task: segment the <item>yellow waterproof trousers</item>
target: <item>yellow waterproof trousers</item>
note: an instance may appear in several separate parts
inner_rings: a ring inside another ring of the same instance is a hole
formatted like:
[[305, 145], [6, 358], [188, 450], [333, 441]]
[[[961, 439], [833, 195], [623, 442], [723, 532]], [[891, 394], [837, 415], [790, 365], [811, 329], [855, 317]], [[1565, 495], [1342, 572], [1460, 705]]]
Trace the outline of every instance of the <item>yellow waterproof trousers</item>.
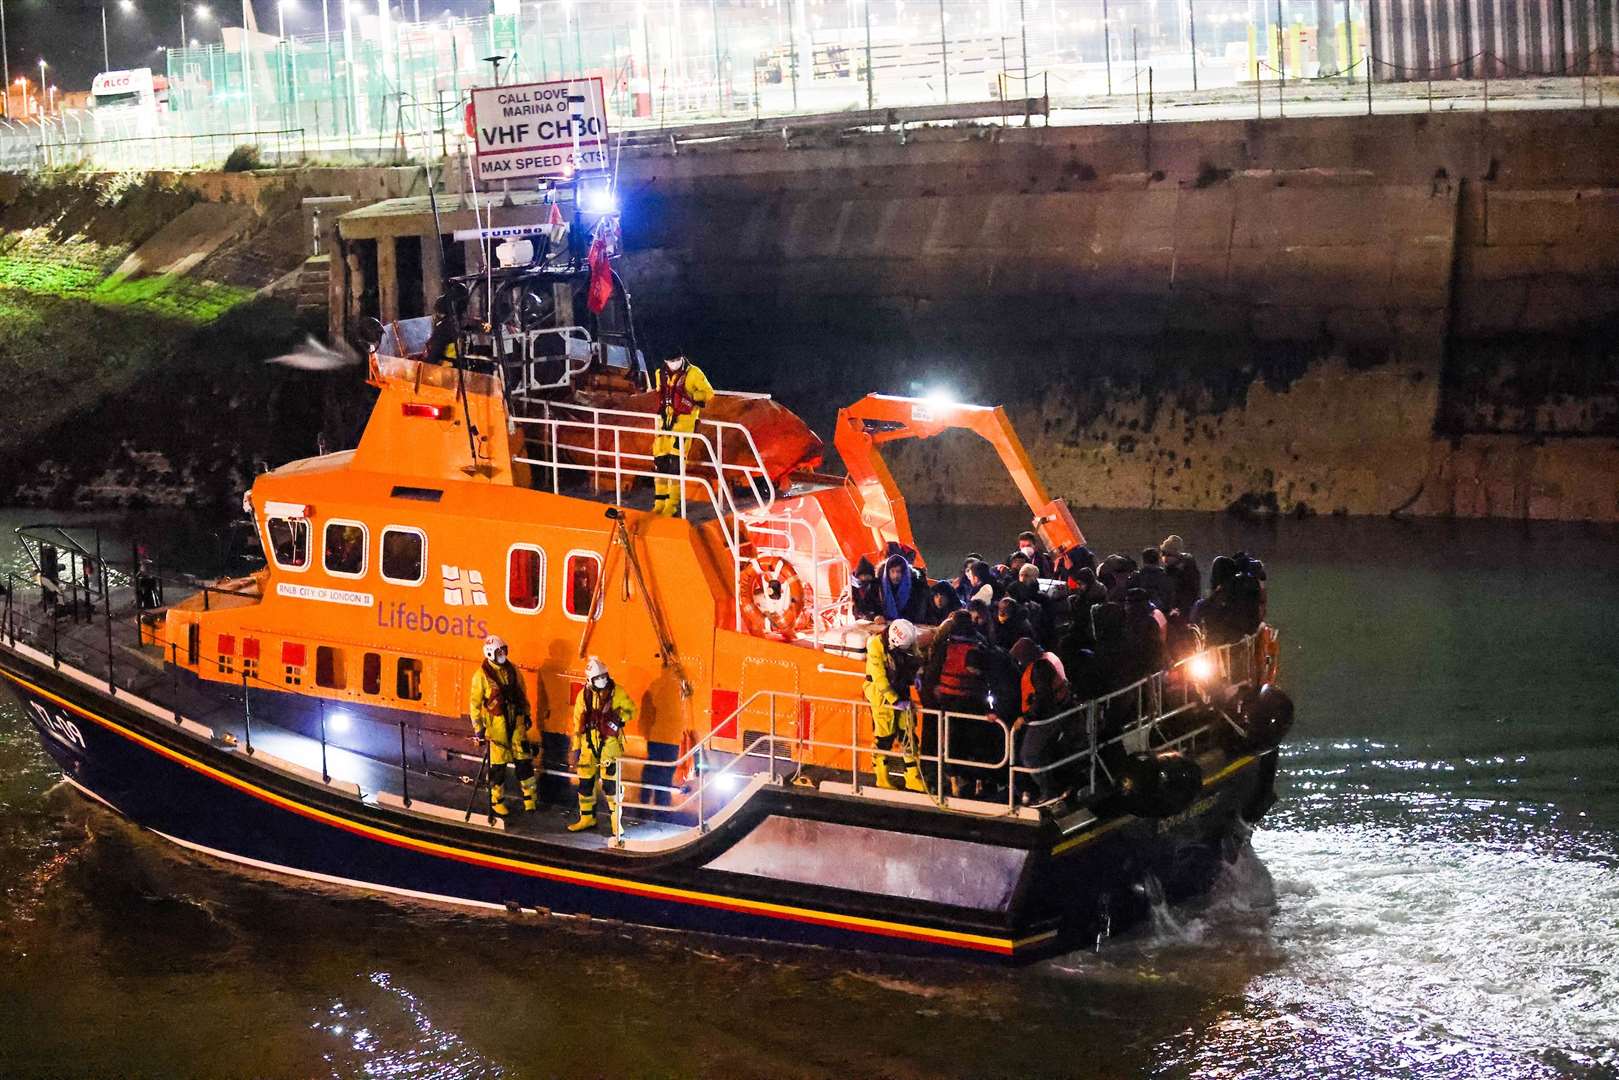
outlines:
[[678, 516], [681, 509], [681, 485], [678, 477], [681, 471], [681, 460], [689, 440], [682, 440], [666, 432], [689, 433], [696, 431], [699, 416], [697, 412], [675, 417], [672, 424], [655, 435], [652, 447], [655, 469], [660, 475], [654, 479], [655, 494], [653, 512], [665, 516]]
[[617, 795], [618, 761], [623, 752], [621, 740], [615, 736], [595, 743], [589, 736], [581, 739], [576, 770], [578, 777], [578, 799], [581, 818], [594, 816], [596, 801], [596, 779], [601, 772], [601, 786], [607, 800], [609, 813], [615, 808]]

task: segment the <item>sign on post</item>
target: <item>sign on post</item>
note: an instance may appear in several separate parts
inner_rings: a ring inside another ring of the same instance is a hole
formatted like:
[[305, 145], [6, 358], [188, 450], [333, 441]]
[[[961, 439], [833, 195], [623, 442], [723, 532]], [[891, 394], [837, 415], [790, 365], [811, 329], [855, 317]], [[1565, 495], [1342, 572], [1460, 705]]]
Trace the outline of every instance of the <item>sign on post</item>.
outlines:
[[609, 167], [608, 127], [603, 80], [595, 78], [477, 88], [471, 91], [478, 180], [489, 181], [526, 178], [571, 179], [580, 174], [606, 171]]

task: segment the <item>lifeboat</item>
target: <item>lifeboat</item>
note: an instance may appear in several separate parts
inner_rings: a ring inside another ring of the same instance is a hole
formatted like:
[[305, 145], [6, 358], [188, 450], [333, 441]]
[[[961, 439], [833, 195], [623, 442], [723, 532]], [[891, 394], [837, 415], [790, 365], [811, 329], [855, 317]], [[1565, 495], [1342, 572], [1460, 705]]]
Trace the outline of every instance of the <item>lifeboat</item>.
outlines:
[[[354, 448], [287, 463], [257, 477], [243, 501], [264, 565], [229, 582], [163, 578], [145, 558], [121, 563], [92, 529], [35, 525], [18, 534], [35, 573], [9, 588], [0, 639], [0, 676], [23, 701], [44, 747], [78, 791], [173, 843], [219, 860], [300, 879], [541, 919], [568, 915], [845, 949], [1024, 961], [1095, 942], [1102, 927], [1124, 925], [1146, 873], [1180, 896], [1206, 889], [1247, 816], [1267, 806], [1284, 722], [1225, 716], [1220, 703], [1257, 697], [1274, 667], [1252, 638], [1186, 658], [1205, 674], [1160, 673], [1142, 682], [1132, 715], [1082, 702], [1053, 720], [1066, 732], [1062, 758], [1025, 766], [1009, 728], [996, 717], [938, 712], [914, 703], [926, 736], [918, 751], [925, 792], [878, 786], [871, 712], [863, 693], [865, 641], [881, 628], [856, 616], [850, 570], [862, 558], [918, 549], [900, 489], [880, 456], [884, 445], [964, 429], [991, 442], [1043, 543], [1057, 553], [1084, 542], [1067, 504], [1046, 490], [1002, 408], [872, 394], [840, 410], [832, 439], [847, 473], [822, 473], [823, 442], [779, 401], [722, 392], [681, 444], [680, 513], [652, 515], [654, 416], [627, 308], [575, 325], [543, 298], [585, 289], [587, 269], [563, 262], [484, 273], [454, 282], [438, 315], [363, 332], [377, 401]], [[540, 810], [492, 814], [488, 762], [467, 715], [469, 690], [488, 634], [504, 638], [530, 704]], [[589, 656], [602, 659], [636, 705], [616, 774], [621, 796], [600, 829], [572, 832], [571, 714]], [[1174, 798], [1144, 795], [1114, 767], [1141, 759], [1176, 762]], [[979, 798], [952, 798], [947, 777], [964, 767], [995, 778]], [[995, 753], [954, 758], [950, 733], [971, 725]], [[491, 294], [540, 298], [500, 309]]]

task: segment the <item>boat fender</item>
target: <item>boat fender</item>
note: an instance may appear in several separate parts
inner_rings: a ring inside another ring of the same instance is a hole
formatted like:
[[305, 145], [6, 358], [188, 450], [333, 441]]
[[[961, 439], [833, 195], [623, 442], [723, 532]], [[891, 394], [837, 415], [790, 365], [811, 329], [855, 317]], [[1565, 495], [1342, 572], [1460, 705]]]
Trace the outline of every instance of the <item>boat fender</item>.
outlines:
[[1195, 761], [1177, 750], [1132, 753], [1122, 762], [1117, 782], [1117, 792], [1120, 810], [1139, 817], [1154, 818], [1168, 817], [1182, 812], [1192, 805], [1202, 788], [1202, 772]]
[[1288, 733], [1294, 721], [1295, 709], [1290, 697], [1278, 687], [1268, 683], [1244, 700], [1238, 718], [1245, 734], [1248, 747], [1256, 749], [1269, 749], [1279, 745]]
[[[790, 562], [778, 556], [766, 555], [754, 560], [743, 569], [739, 583], [739, 607], [744, 626], [755, 636], [775, 635], [786, 641], [793, 640], [805, 609], [805, 591], [802, 581]], [[786, 606], [779, 606], [784, 597]]]

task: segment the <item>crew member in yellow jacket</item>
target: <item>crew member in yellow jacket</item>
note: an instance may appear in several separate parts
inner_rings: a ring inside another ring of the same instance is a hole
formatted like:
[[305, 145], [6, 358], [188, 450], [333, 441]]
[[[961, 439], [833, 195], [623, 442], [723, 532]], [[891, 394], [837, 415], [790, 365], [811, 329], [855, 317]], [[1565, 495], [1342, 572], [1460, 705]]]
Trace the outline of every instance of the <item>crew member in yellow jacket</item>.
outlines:
[[653, 512], [666, 516], [676, 516], [681, 510], [680, 480], [664, 478], [679, 475], [688, 440], [677, 438], [673, 433], [691, 433], [696, 431], [701, 411], [713, 398], [714, 390], [704, 374], [680, 352], [668, 359], [655, 375], [655, 388], [659, 396], [658, 431], [653, 440], [652, 450], [654, 469], [659, 475], [654, 481], [655, 494]]
[[593, 655], [587, 662], [586, 683], [574, 702], [572, 716], [572, 750], [576, 756], [575, 767], [578, 777], [579, 819], [569, 826], [570, 831], [582, 831], [595, 826], [596, 784], [599, 773], [610, 816], [616, 808], [618, 772], [618, 761], [622, 754], [622, 733], [634, 720], [635, 706], [628, 694], [614, 682], [605, 664]]
[[483, 650], [484, 662], [473, 676], [469, 697], [469, 712], [476, 736], [488, 746], [490, 772], [489, 781], [492, 813], [504, 816], [509, 812], [503, 800], [505, 777], [509, 767], [515, 774], [522, 795], [525, 810], [534, 811], [537, 805], [537, 780], [534, 773], [533, 751], [526, 737], [531, 715], [519, 672], [509, 660], [507, 644], [499, 636], [491, 635], [485, 639]]
[[899, 742], [904, 768], [904, 787], [913, 791], [926, 791], [926, 786], [920, 775], [915, 723], [910, 694], [919, 666], [915, 650], [917, 629], [909, 620], [897, 619], [869, 637], [867, 643], [864, 691], [872, 711], [876, 752], [872, 755], [876, 782], [881, 788], [896, 788], [888, 769], [895, 742]]

